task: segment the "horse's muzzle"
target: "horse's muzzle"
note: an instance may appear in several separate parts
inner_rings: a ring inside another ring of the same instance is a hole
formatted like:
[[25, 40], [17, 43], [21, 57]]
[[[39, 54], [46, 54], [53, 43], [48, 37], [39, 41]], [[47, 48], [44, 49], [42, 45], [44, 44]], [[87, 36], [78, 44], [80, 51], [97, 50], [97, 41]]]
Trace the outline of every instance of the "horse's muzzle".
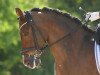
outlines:
[[36, 55], [22, 55], [23, 60], [23, 64], [27, 67], [31, 69], [39, 68], [41, 63], [40, 55], [34, 54]]

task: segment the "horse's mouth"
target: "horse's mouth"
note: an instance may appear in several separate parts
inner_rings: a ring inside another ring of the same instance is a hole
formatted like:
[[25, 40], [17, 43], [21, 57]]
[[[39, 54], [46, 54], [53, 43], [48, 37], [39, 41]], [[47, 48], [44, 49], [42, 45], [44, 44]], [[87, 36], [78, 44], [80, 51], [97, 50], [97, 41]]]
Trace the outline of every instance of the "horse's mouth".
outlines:
[[36, 55], [22, 55], [23, 60], [23, 64], [27, 67], [31, 69], [39, 68], [41, 63], [41, 59]]

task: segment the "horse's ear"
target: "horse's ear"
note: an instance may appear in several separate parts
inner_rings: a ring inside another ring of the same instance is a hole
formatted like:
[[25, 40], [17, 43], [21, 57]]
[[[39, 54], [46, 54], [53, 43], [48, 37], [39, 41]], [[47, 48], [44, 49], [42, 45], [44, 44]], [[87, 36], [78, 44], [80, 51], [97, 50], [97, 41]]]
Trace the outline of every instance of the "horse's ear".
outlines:
[[21, 16], [24, 17], [23, 13], [20, 8], [15, 8], [16, 12], [16, 13], [20, 18]]

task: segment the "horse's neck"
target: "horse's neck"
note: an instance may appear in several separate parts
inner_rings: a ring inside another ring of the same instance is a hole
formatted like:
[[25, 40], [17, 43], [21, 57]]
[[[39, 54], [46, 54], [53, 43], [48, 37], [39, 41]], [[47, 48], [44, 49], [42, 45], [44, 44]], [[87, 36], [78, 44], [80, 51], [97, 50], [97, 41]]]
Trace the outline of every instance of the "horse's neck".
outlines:
[[[63, 75], [68, 74], [68, 71], [70, 75], [74, 75], [74, 73], [76, 73], [75, 75], [78, 75], [78, 70], [80, 70], [79, 74], [81, 75], [81, 72], [85, 72], [85, 69], [88, 70], [87, 68], [84, 68], [84, 66], [88, 66], [87, 67], [91, 66], [90, 64], [93, 59], [92, 56], [93, 58], [93, 46], [91, 42], [91, 38], [92, 36], [90, 32], [86, 31], [82, 28], [81, 29], [81, 25], [79, 25], [72, 20], [65, 17], [59, 16], [54, 18], [54, 15], [52, 18], [52, 15], [48, 17], [48, 15], [44, 16], [46, 15], [39, 15], [39, 16], [34, 18], [34, 21], [36, 21], [36, 23], [39, 27], [41, 29], [42, 33], [49, 33], [44, 35], [47, 36], [48, 36], [48, 44], [51, 45], [50, 47], [53, 55], [55, 59], [56, 67], [56, 71], [57, 75]], [[61, 38], [65, 36], [66, 35], [67, 35], [66, 37], [62, 39]], [[84, 63], [87, 62], [87, 64]], [[75, 29], [75, 33], [74, 31]], [[60, 38], [61, 40], [59, 40]], [[81, 60], [82, 58], [82, 62]], [[80, 69], [81, 67], [81, 71]], [[89, 71], [91, 71], [90, 69]], [[84, 73], [83, 75], [85, 75]], [[57, 41], [59, 42], [56, 42]], [[91, 60], [88, 60], [89, 59]]]
[[[82, 31], [80, 30], [82, 29], [75, 29], [72, 31], [66, 32], [62, 30], [60, 30], [57, 32], [53, 32], [51, 36], [49, 36], [50, 42], [49, 44], [51, 44], [55, 46], [58, 46], [59, 48], [59, 44], [61, 48], [62, 46], [62, 50], [65, 46], [65, 48], [69, 45], [70, 45], [74, 44], [75, 45], [79, 45], [80, 42], [83, 43], [83, 41], [87, 41], [85, 40], [90, 41], [90, 36], [86, 33]], [[66, 27], [66, 29], [67, 29], [67, 28]], [[75, 44], [75, 43], [76, 43], [77, 44]], [[70, 47], [71, 46], [69, 46], [69, 47]]]
[[[91, 38], [93, 35], [87, 31], [86, 32], [83, 28], [82, 29], [80, 24], [80, 27], [77, 23], [73, 22], [73, 20], [60, 16], [56, 16], [54, 17], [53, 15], [53, 18], [51, 14], [51, 17], [49, 12], [49, 18], [47, 14], [46, 16], [44, 15], [39, 15], [39, 16], [34, 18], [34, 19], [36, 22], [36, 23], [39, 27], [43, 33], [49, 33], [44, 36], [48, 36], [48, 42], [50, 46], [52, 43], [54, 44], [51, 46], [50, 47], [52, 52], [55, 59], [56, 67], [56, 71], [57, 75], [64, 75], [69, 73], [70, 75], [74, 75], [74, 73], [76, 73], [75, 75], [76, 75], [80, 74], [81, 75], [81, 73], [85, 72], [85, 68], [87, 71], [89, 68], [88, 69], [83, 66], [85, 66], [89, 67], [91, 62], [92, 59], [93, 61], [93, 45], [92, 45], [93, 43], [91, 42]], [[69, 35], [64, 38], [62, 39], [61, 38], [66, 35]], [[70, 32], [73, 31], [74, 31], [75, 29], [75, 32]], [[90, 70], [88, 72], [92, 70], [90, 68]], [[80, 71], [79, 73], [76, 72]], [[87, 62], [87, 64], [84, 63]], [[60, 38], [61, 40], [59, 40]], [[81, 60], [82, 58], [82, 62]], [[84, 73], [83, 75], [85, 75]], [[87, 73], [86, 75], [88, 75]], [[57, 41], [59, 42], [56, 42]], [[91, 60], [88, 60], [89, 59]], [[80, 69], [81, 67], [81, 70]]]
[[[82, 59], [84, 62], [86, 58], [87, 61], [90, 53], [91, 56], [93, 49], [93, 47], [91, 43], [91, 37], [89, 33], [85, 32], [80, 29], [78, 31], [72, 34], [71, 34], [65, 38], [56, 43], [50, 47], [52, 52], [55, 59], [56, 67], [57, 75], [65, 75], [65, 74], [67, 70], [65, 72], [65, 69], [69, 69], [67, 67], [71, 68], [69, 67], [73, 68], [71, 69], [79, 68], [79, 64], [77, 67], [75, 64], [80, 63], [82, 66], [81, 61], [77, 60], [80, 59]], [[58, 40], [58, 37], [55, 37], [53, 36], [55, 40], [57, 38]], [[72, 65], [74, 64], [75, 66]], [[68, 65], [69, 64], [71, 65]]]
[[[68, 32], [66, 31], [67, 29], [67, 26], [65, 31], [64, 29], [66, 28], [63, 29], [60, 29], [59, 26], [58, 27], [54, 27], [55, 30], [50, 30], [52, 31], [50, 36], [49, 37], [49, 44], [52, 44], [53, 43], [52, 47], [51, 45], [51, 50], [54, 52], [52, 52], [55, 57], [55, 59], [58, 54], [60, 58], [61, 57], [62, 62], [63, 61], [63, 57], [67, 57], [68, 53], [70, 54], [68, 55], [72, 55], [70, 53], [76, 54], [76, 58], [77, 56], [80, 51], [81, 50], [88, 47], [88, 46], [92, 44], [90, 44], [92, 37], [91, 33], [88, 32], [83, 29], [84, 28], [79, 27], [79, 30], [78, 28], [74, 29], [71, 29], [76, 31], [74, 32], [72, 32], [72, 31], [68, 29]], [[62, 37], [64, 36], [67, 35], [69, 35], [64, 38]], [[86, 50], [84, 50], [82, 51], [86, 52]], [[59, 41], [57, 40], [62, 39]], [[73, 53], [74, 52], [76, 53]]]

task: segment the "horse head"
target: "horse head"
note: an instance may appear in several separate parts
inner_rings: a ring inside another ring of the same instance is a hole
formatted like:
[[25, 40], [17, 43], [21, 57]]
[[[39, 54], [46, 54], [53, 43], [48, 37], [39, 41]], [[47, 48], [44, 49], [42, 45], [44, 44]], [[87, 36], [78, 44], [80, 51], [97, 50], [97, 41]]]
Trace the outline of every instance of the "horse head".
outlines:
[[[29, 11], [23, 13], [21, 10], [22, 9], [16, 8], [16, 14], [18, 15], [19, 19], [19, 29], [21, 38], [22, 48], [21, 52], [23, 60], [23, 64], [27, 67], [32, 69], [37, 68], [40, 66], [41, 62], [40, 56], [41, 56], [42, 52], [41, 48], [42, 50], [44, 48], [45, 40], [42, 36], [41, 32], [40, 34], [38, 28], [35, 24], [33, 20], [32, 14], [31, 13], [33, 12]], [[37, 35], [38, 32], [40, 35]]]

